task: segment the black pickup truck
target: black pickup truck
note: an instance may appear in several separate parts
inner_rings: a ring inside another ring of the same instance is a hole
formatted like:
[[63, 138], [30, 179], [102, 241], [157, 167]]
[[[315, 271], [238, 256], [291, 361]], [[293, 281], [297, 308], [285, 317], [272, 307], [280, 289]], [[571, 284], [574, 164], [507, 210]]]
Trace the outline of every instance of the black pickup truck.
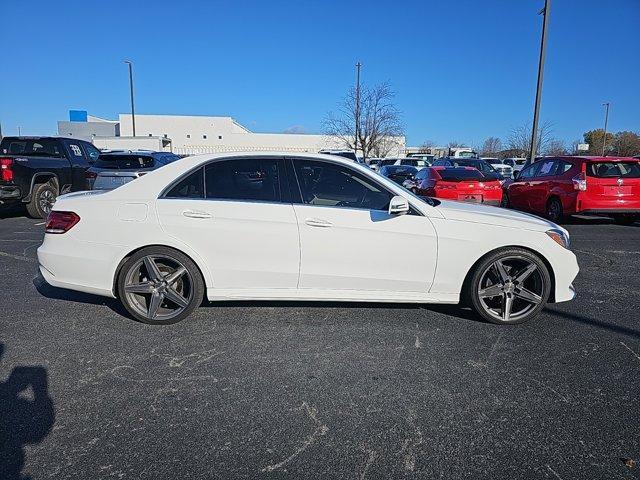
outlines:
[[25, 204], [28, 214], [35, 218], [44, 218], [49, 212], [58, 195], [73, 191], [88, 190], [88, 181], [84, 172], [97, 160], [100, 152], [91, 143], [76, 139], [57, 137], [4, 137], [0, 143], [0, 205], [21, 202]]

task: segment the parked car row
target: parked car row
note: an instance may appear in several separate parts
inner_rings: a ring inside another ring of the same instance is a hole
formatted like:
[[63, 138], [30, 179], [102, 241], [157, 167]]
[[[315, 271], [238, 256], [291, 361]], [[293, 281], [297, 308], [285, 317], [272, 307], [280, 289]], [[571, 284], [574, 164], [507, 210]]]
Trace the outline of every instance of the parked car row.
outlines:
[[485, 160], [478, 159], [444, 158], [434, 161], [432, 166], [418, 170], [410, 166], [392, 165], [383, 166], [378, 173], [411, 190], [415, 195], [510, 207], [544, 216], [555, 222], [561, 222], [565, 217], [577, 214], [605, 215], [613, 217], [616, 222], [622, 224], [631, 224], [640, 218], [640, 162], [638, 158], [607, 157], [567, 157], [543, 157], [515, 174], [515, 179], [505, 179]]
[[173, 153], [142, 150], [134, 151], [100, 151], [92, 144], [83, 140], [60, 137], [4, 137], [0, 143], [0, 205], [24, 204], [30, 217], [43, 218], [47, 216], [58, 196], [70, 192], [95, 189], [100, 190], [110, 190], [180, 158]]
[[565, 217], [576, 214], [591, 214], [612, 216], [617, 223], [630, 224], [640, 219], [640, 160], [636, 158], [614, 157], [576, 157], [567, 156], [544, 158], [528, 165], [517, 176], [515, 180], [506, 186], [504, 205], [545, 216], [555, 222], [561, 222]]

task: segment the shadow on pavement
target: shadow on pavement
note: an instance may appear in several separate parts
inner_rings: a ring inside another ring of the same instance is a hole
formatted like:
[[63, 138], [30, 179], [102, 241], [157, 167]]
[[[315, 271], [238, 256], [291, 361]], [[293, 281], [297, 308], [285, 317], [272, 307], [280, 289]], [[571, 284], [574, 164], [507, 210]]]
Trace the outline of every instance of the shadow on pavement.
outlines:
[[33, 280], [33, 284], [38, 292], [43, 296], [50, 299], [59, 300], [63, 300], [71, 302], [98, 305], [104, 305], [119, 315], [131, 318], [128, 313], [117, 299], [106, 297], [70, 290], [55, 287], [48, 284], [41, 275], [37, 275]]
[[572, 313], [570, 313], [547, 307], [544, 311], [549, 314], [560, 318], [584, 324], [611, 331], [617, 333], [633, 337], [640, 338], [640, 331], [632, 328], [616, 325], [600, 320]]
[[0, 205], [0, 219], [22, 217], [27, 217], [26, 210], [22, 205], [13, 206], [15, 205], [4, 206]]
[[[0, 478], [7, 480], [24, 480], [30, 477], [22, 477], [21, 472], [25, 463], [25, 445], [39, 443], [51, 432], [55, 419], [55, 414], [53, 402], [48, 393], [48, 379], [46, 369], [41, 366], [20, 366], [14, 368], [7, 379], [0, 382]], [[0, 343], [0, 360], [4, 351], [4, 344]]]

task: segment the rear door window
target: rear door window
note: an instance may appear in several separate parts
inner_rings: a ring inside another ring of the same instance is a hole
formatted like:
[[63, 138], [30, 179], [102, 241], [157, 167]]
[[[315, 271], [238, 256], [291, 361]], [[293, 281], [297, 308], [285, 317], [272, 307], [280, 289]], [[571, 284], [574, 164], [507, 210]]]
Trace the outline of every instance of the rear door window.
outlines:
[[181, 180], [170, 189], [164, 196], [164, 198], [185, 199], [204, 199], [204, 168], [201, 167]]
[[207, 199], [276, 202], [281, 202], [281, 186], [280, 181], [281, 177], [280, 168], [281, 162], [276, 159], [244, 159], [240, 158], [215, 162], [206, 165], [205, 173], [206, 195]]
[[595, 162], [587, 163], [586, 170], [587, 175], [591, 177], [602, 178], [640, 178], [640, 162], [621, 162], [608, 161], [604, 162]]
[[12, 155], [38, 156], [61, 157], [65, 156], [61, 146], [57, 140], [51, 139], [9, 139], [5, 138], [2, 142], [2, 153]]

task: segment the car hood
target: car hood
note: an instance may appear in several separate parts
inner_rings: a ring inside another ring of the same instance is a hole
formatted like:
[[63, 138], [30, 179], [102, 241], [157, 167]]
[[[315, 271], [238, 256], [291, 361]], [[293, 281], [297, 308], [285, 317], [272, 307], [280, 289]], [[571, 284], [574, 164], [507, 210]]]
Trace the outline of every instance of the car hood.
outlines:
[[451, 201], [442, 200], [440, 205], [437, 208], [446, 219], [475, 223], [479, 223], [514, 228], [521, 228], [539, 231], [545, 231], [553, 228], [564, 230], [552, 222], [536, 216], [508, 209], [477, 204]]

